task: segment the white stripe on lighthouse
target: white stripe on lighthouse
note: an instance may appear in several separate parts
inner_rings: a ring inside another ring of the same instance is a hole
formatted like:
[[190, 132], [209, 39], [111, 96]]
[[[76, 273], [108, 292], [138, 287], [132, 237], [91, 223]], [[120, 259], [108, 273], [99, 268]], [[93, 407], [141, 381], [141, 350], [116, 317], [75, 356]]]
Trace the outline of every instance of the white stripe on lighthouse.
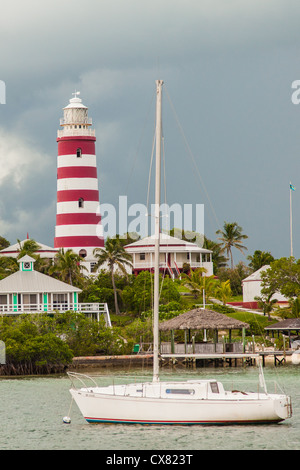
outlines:
[[63, 178], [57, 180], [57, 189], [58, 191], [67, 190], [88, 189], [93, 190], [98, 190], [98, 182], [97, 178]]
[[73, 236], [94, 236], [98, 235], [97, 226], [98, 225], [92, 224], [94, 225], [86, 224], [80, 224], [76, 225], [60, 225], [56, 226], [56, 237]]
[[[78, 213], [78, 201], [71, 201], [69, 202], [63, 202], [57, 203], [57, 214], [70, 213]], [[98, 202], [90, 201], [84, 201], [84, 206], [81, 210], [82, 212], [87, 213], [91, 213], [100, 214], [100, 206]]]
[[96, 167], [96, 155], [84, 154], [79, 158], [75, 155], [61, 155], [57, 157], [57, 168], [68, 167], [83, 166], [87, 166]]

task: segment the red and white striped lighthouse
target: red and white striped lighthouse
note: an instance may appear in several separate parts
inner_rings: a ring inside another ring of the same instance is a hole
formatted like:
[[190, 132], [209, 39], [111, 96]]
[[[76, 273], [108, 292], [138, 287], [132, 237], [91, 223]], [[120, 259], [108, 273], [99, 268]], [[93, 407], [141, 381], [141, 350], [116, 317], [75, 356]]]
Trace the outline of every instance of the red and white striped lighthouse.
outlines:
[[95, 146], [95, 130], [91, 129], [92, 121], [88, 116], [88, 108], [82, 104], [82, 100], [78, 96], [79, 92], [74, 92], [74, 98], [70, 99], [69, 103], [64, 109], [64, 116], [60, 121], [63, 130], [58, 130], [57, 191], [57, 209], [54, 248], [71, 249], [87, 261], [94, 261], [93, 248], [104, 246], [101, 222]]

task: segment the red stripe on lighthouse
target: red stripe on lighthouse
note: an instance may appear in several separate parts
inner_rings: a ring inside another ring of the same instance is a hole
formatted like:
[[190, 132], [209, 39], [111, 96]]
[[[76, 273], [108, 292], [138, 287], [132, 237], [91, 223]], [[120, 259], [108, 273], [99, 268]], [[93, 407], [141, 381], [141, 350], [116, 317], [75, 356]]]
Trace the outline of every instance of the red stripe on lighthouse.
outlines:
[[58, 143], [58, 156], [63, 155], [76, 154], [78, 148], [82, 148], [81, 149], [82, 154], [86, 154], [95, 155], [95, 143], [96, 137], [87, 137], [78, 136], [74, 137], [66, 137], [57, 139]]
[[68, 202], [75, 201], [77, 202], [79, 198], [83, 198], [85, 202], [86, 201], [95, 201], [99, 202], [99, 191], [97, 190], [88, 190], [82, 189], [84, 190], [77, 189], [79, 190], [65, 190], [57, 191], [57, 202]]
[[101, 216], [97, 214], [91, 213], [69, 213], [65, 214], [57, 214], [56, 219], [56, 224], [57, 226], [62, 225], [69, 225], [86, 224], [90, 224], [97, 225], [101, 220]]
[[85, 178], [89, 177], [93, 178], [97, 178], [97, 171], [96, 167], [90, 167], [88, 166], [84, 167], [80, 166], [78, 167], [61, 167], [57, 169], [57, 177], [58, 179], [65, 178]]
[[104, 239], [96, 236], [69, 236], [64, 237], [56, 237], [54, 240], [54, 248], [69, 247], [69, 248], [76, 247], [104, 247]]

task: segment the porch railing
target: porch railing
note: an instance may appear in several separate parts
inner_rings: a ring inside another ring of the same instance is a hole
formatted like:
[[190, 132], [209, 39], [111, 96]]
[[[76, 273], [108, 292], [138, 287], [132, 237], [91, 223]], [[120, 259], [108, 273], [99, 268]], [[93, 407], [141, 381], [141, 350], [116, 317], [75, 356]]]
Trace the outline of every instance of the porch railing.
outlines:
[[10, 314], [33, 313], [52, 313], [56, 311], [61, 312], [72, 311], [76, 311], [81, 312], [85, 314], [95, 315], [99, 322], [100, 314], [104, 316], [107, 326], [111, 327], [111, 323], [109, 311], [108, 307], [106, 303], [78, 303], [58, 302], [49, 303], [19, 304], [7, 305], [0, 305], [0, 314]]

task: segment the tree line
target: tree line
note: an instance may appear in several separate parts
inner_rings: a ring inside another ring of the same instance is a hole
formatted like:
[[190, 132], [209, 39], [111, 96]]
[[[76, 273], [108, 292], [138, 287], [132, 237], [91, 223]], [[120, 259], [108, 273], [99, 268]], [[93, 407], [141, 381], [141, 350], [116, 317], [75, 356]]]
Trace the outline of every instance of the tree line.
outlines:
[[[100, 293], [102, 301], [110, 304], [110, 308], [118, 314], [120, 313], [120, 290], [123, 291], [126, 285], [130, 284], [126, 268], [132, 265], [131, 255], [127, 253], [123, 247], [136, 239], [137, 235], [127, 234], [121, 237], [117, 235], [113, 238], [107, 237], [105, 244], [105, 249], [97, 248], [94, 252], [96, 260], [95, 273], [104, 266], [111, 276], [111, 286], [108, 286], [101, 276], [86, 276], [84, 271], [87, 269], [81, 264], [82, 258], [70, 249], [60, 249], [54, 259], [41, 258], [37, 253], [39, 246], [35, 240], [28, 239], [22, 244], [18, 239], [19, 251], [17, 258], [0, 256], [0, 279], [6, 277], [19, 269], [18, 260], [26, 254], [36, 259], [35, 270], [54, 277], [82, 289], [81, 299], [87, 299], [87, 292], [94, 292], [93, 298], [99, 298]], [[235, 296], [242, 295], [242, 280], [252, 272], [258, 269], [265, 264], [269, 264], [274, 259], [270, 253], [257, 250], [252, 256], [248, 256], [249, 266], [241, 262], [235, 266], [233, 260], [233, 248], [243, 253], [248, 249], [241, 243], [249, 237], [243, 233], [243, 229], [236, 222], [230, 223], [224, 222], [223, 230], [216, 231], [218, 241], [209, 240], [205, 236], [203, 247], [212, 251], [214, 274], [222, 284], [227, 283], [227, 290], [230, 283], [231, 294]], [[10, 245], [4, 237], [0, 237], [0, 250]], [[188, 264], [186, 264], [183, 271], [192, 277], [193, 275]], [[128, 305], [128, 296], [126, 290], [123, 297], [127, 300], [123, 305]], [[175, 229], [171, 229], [170, 235], [175, 235]], [[181, 236], [184, 240], [186, 236], [182, 230]], [[116, 272], [118, 279], [119, 286], [116, 285]], [[119, 274], [124, 278], [121, 282]], [[196, 242], [198, 234], [195, 234]], [[230, 261], [230, 267], [226, 264]], [[112, 304], [112, 293], [114, 301]], [[209, 283], [209, 280], [203, 282]]]
[[[4, 316], [0, 318], [0, 338], [6, 345], [7, 364], [2, 367], [2, 372], [9, 370], [18, 373], [43, 373], [63, 370], [70, 362], [74, 356], [104, 354], [108, 355], [130, 353], [134, 342], [139, 340], [140, 334], [152, 341], [151, 321], [153, 274], [145, 270], [136, 276], [127, 273], [125, 266], [131, 266], [131, 259], [124, 246], [132, 241], [129, 235], [124, 239], [120, 237], [107, 238], [104, 249], [96, 249], [95, 254], [97, 260], [95, 276], [86, 276], [80, 263], [82, 259], [71, 250], [60, 250], [53, 260], [42, 258], [36, 254], [40, 246], [33, 240], [26, 240], [22, 246], [19, 241], [19, 251], [17, 259], [9, 257], [0, 257], [0, 279], [20, 269], [16, 260], [27, 254], [36, 259], [35, 269], [82, 289], [79, 302], [107, 302], [111, 314], [116, 314], [113, 329], [106, 328], [102, 320], [98, 323], [79, 313], [71, 312], [49, 315], [24, 315], [14, 318]], [[242, 294], [242, 280], [250, 274], [265, 265], [271, 266], [262, 275], [262, 296], [258, 299], [263, 312], [269, 315], [274, 305], [274, 295], [279, 292], [290, 300], [290, 308], [281, 310], [285, 316], [300, 316], [300, 260], [289, 258], [274, 259], [271, 253], [257, 250], [251, 255], [247, 256], [248, 266], [240, 262], [234, 266], [232, 250], [236, 249], [243, 253], [248, 249], [243, 243], [247, 238], [238, 224], [224, 223], [223, 229], [217, 232], [219, 242], [204, 239], [204, 247], [213, 252], [214, 276], [205, 276], [205, 269], [190, 270], [188, 266], [181, 279], [171, 280], [167, 274], [160, 276], [160, 320], [162, 321], [184, 312], [203, 301], [207, 303], [212, 299], [219, 299], [223, 305], [236, 296]], [[8, 241], [0, 236], [0, 249], [10, 245]], [[184, 289], [189, 293], [189, 297], [182, 295]], [[126, 312], [125, 323], [120, 312]]]

